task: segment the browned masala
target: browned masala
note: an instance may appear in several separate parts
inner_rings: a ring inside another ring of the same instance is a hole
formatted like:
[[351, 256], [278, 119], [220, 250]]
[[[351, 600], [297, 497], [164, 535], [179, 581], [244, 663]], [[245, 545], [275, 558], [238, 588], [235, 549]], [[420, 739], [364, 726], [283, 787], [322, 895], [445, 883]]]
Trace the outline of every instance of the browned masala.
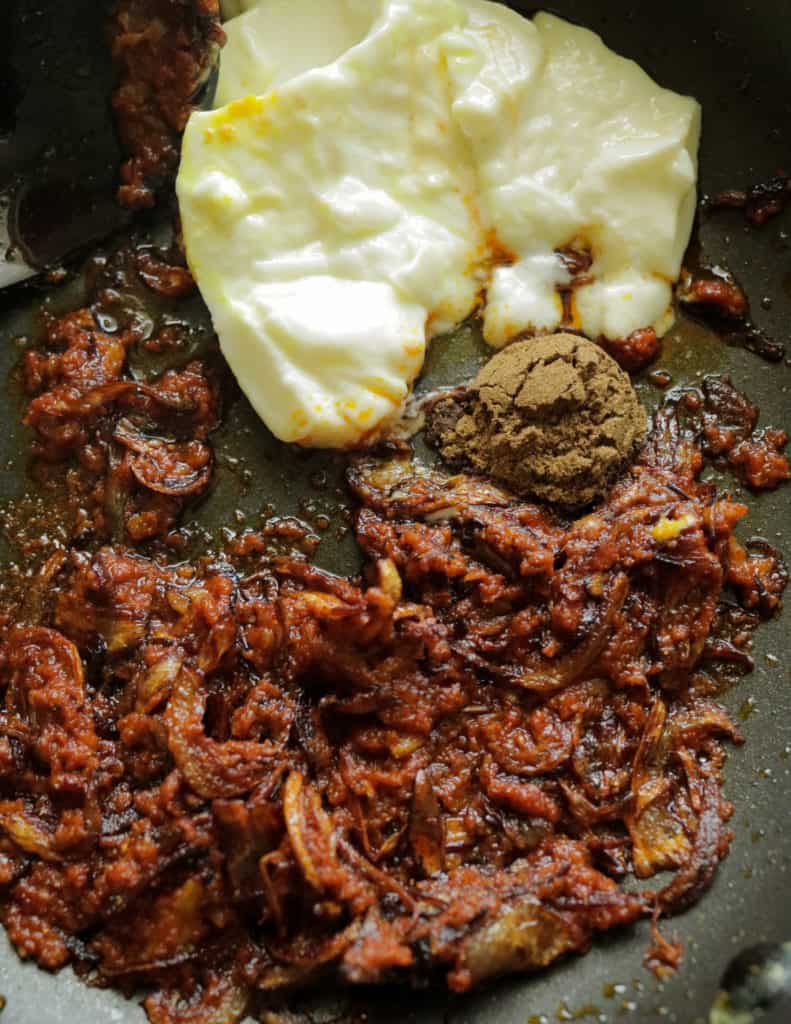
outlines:
[[117, 128], [128, 158], [121, 168], [120, 204], [136, 211], [154, 206], [157, 195], [172, 183], [178, 164], [180, 137], [191, 112], [200, 101], [200, 93], [225, 36], [220, 24], [218, 0], [118, 0], [109, 27], [111, 52], [119, 74], [118, 86], [113, 99]]
[[[139, 542], [169, 535], [186, 503], [206, 490], [212, 475], [211, 433], [220, 412], [211, 375], [197, 362], [142, 384], [131, 379], [126, 362], [135, 346], [167, 343], [165, 331], [145, 340], [132, 327], [102, 332], [86, 308], [50, 322], [43, 346], [27, 355], [23, 367], [39, 477], [65, 473], [74, 508], [71, 542], [53, 552], [37, 587], [3, 612], [0, 657], [0, 916], [18, 952], [52, 970], [70, 962], [125, 992], [144, 990], [152, 1022], [231, 1022], [278, 990], [330, 978], [342, 983], [441, 979], [460, 992], [501, 973], [539, 969], [566, 952], [586, 950], [595, 932], [658, 913], [673, 914], [701, 897], [728, 848], [730, 807], [720, 793], [725, 744], [742, 738], [716, 700], [721, 666], [745, 667], [751, 630], [778, 607], [787, 576], [770, 548], [744, 549], [732, 532], [746, 510], [698, 479], [703, 460], [694, 438], [717, 447], [716, 426], [757, 444], [751, 407], [726, 390], [699, 396], [700, 416], [684, 429], [671, 406], [658, 414], [636, 464], [591, 514], [568, 525], [478, 478], [430, 472], [400, 456], [356, 462], [349, 471], [366, 571], [360, 579], [335, 578], [294, 557], [267, 561], [257, 534], [242, 535], [225, 559], [169, 566], [134, 552]], [[156, 291], [189, 284], [163, 255], [123, 261]], [[664, 868], [674, 879], [656, 892], [621, 888], [630, 873], [645, 880]], [[679, 948], [658, 938], [651, 955], [659, 968], [678, 961]], [[728, 586], [741, 608], [719, 605]]]

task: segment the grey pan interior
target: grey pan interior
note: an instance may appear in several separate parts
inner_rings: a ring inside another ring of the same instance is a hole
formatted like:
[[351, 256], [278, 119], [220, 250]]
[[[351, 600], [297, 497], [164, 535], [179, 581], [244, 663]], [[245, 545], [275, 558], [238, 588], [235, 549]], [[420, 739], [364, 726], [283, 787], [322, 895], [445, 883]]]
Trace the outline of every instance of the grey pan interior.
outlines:
[[[438, 993], [362, 993], [349, 999], [320, 997], [307, 1005], [314, 1022], [367, 1017], [368, 1021], [464, 1024], [528, 1024], [565, 1019], [705, 1022], [724, 966], [740, 949], [760, 941], [791, 939], [791, 660], [787, 654], [791, 610], [759, 633], [755, 673], [723, 698], [736, 712], [751, 695], [755, 709], [743, 726], [748, 743], [729, 757], [727, 793], [736, 805], [734, 846], [710, 893], [690, 912], [665, 927], [682, 937], [687, 952], [680, 972], [662, 987], [641, 966], [648, 930], [644, 925], [600, 941], [588, 956], [569, 958], [538, 979], [511, 979], [461, 1001]], [[787, 0], [637, 3], [627, 0], [553, 0], [553, 11], [598, 30], [613, 48], [636, 59], [663, 84], [698, 96], [704, 107], [702, 191], [739, 187], [791, 165], [791, 9]], [[89, 0], [3, 0], [0, 22], [0, 177], [32, 160], [63, 159], [63, 175], [79, 177], [81, 159], [99, 168], [91, 181], [81, 183], [104, 217], [118, 153], [108, 132], [107, 98], [112, 76], [103, 49], [100, 2]], [[253, 515], [269, 504], [282, 514], [297, 510], [301, 497], [326, 506], [337, 502], [317, 493], [307, 481], [319, 469], [337, 472], [333, 460], [307, 455], [296, 460], [267, 436], [238, 395], [231, 403], [219, 445], [243, 460], [253, 484], [244, 486], [237, 470], [223, 469], [217, 488], [195, 515], [210, 530], [228, 522], [236, 509]], [[757, 322], [780, 341], [791, 337], [791, 216], [780, 217], [761, 229], [747, 228], [738, 212], [704, 219], [700, 235], [707, 260], [727, 265], [748, 289]], [[117, 996], [83, 987], [66, 971], [55, 978], [18, 962], [2, 936], [0, 940], [0, 992], [7, 998], [2, 1024], [51, 1024], [79, 1021], [142, 1022], [142, 1010]], [[723, 370], [761, 406], [763, 423], [791, 427], [788, 399], [791, 371], [786, 363], [769, 364], [741, 349], [726, 346], [697, 325], [682, 322], [668, 339], [659, 365], [670, 370], [676, 383]], [[0, 434], [0, 501], [7, 502], [26, 490], [24, 430], [18, 425], [19, 402], [11, 384], [3, 385], [4, 420]], [[482, 350], [472, 331], [436, 343], [420, 388], [461, 381], [482, 360]], [[12, 339], [27, 331], [43, 292], [26, 287], [0, 295], [0, 377], [6, 380], [19, 355]], [[786, 490], [756, 500], [744, 534], [764, 536], [791, 554], [791, 521]], [[355, 559], [349, 541], [337, 543], [331, 533], [318, 552], [323, 565], [342, 569]], [[645, 401], [656, 400], [656, 389], [644, 384]], [[200, 326], [206, 316], [197, 307], [190, 314]], [[69, 41], [69, 59], [63, 64], [64, 39]]]

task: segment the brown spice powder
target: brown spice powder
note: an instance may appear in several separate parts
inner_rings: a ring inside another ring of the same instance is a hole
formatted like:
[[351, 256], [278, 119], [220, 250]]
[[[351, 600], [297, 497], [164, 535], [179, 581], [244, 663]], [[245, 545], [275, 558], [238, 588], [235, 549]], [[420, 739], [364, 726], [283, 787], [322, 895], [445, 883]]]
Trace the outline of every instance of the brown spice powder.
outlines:
[[428, 439], [450, 464], [475, 470], [503, 483], [520, 495], [530, 495], [568, 508], [580, 507], [603, 495], [639, 447], [646, 431], [646, 416], [627, 374], [599, 347], [577, 335], [559, 334], [514, 343], [496, 355], [483, 367], [472, 385], [464, 392], [438, 401], [429, 415]]

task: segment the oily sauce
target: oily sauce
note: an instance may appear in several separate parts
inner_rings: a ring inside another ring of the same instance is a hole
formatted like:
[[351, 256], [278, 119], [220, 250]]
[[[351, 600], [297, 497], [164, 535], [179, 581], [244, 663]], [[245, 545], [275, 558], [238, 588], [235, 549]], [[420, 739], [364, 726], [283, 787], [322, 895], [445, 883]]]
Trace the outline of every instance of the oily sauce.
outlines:
[[[570, 950], [586, 950], [595, 932], [686, 908], [706, 891], [728, 846], [731, 808], [720, 792], [726, 745], [742, 736], [715, 699], [723, 677], [749, 669], [750, 634], [778, 605], [788, 577], [777, 555], [765, 545], [743, 547], [732, 531], [748, 510], [699, 479], [705, 456], [743, 469], [753, 487], [775, 485], [788, 474], [780, 440], [756, 431], [756, 410], [724, 380], [669, 394], [635, 463], [601, 504], [569, 523], [476, 477], [452, 476], [420, 466], [403, 444], [349, 462], [355, 533], [366, 560], [361, 578], [324, 573], [297, 554], [272, 556], [269, 539], [252, 530], [237, 534], [224, 555], [175, 563], [167, 556], [185, 508], [206, 494], [215, 472], [212, 433], [222, 416], [219, 383], [211, 365], [195, 358], [143, 380], [129, 371], [141, 352], [179, 344], [171, 324], [153, 330], [124, 288], [183, 291], [189, 282], [176, 250], [156, 251], [147, 244], [99, 263], [92, 305], [48, 320], [42, 344], [24, 354], [22, 371], [37, 480], [63, 486], [70, 530], [48, 559], [30, 599], [4, 607], [0, 679], [0, 916], [18, 952], [51, 970], [70, 962], [102, 983], [146, 992], [151, 1021], [232, 1021], [268, 994], [330, 977], [348, 983], [442, 978], [459, 992], [505, 972], [540, 969]], [[657, 933], [648, 961], [659, 972], [676, 965], [682, 950]], [[646, 881], [661, 869], [675, 872], [667, 885], [622, 888], [628, 875]]]

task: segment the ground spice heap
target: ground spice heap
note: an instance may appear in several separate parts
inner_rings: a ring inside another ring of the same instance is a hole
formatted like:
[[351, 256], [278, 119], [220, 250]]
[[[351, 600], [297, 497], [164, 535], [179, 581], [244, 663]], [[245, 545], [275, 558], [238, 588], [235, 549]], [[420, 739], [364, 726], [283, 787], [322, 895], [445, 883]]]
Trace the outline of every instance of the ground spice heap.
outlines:
[[493, 357], [481, 370], [471, 386], [437, 401], [428, 414], [427, 439], [450, 465], [482, 473], [502, 483], [519, 495], [529, 495], [568, 508], [580, 507], [603, 495], [637, 450], [646, 432], [646, 416], [627, 374], [598, 346], [576, 335], [562, 333], [514, 343]]

